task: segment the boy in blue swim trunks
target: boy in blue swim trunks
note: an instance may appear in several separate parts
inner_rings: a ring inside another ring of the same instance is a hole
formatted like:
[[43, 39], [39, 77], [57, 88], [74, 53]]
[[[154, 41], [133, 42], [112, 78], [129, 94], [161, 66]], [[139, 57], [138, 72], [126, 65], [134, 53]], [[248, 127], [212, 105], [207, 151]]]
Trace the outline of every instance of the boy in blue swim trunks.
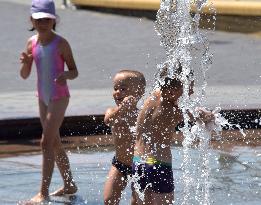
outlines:
[[[134, 195], [135, 200], [140, 204], [153, 204], [157, 205], [174, 204], [174, 182], [172, 168], [171, 143], [176, 126], [183, 121], [182, 111], [178, 108], [178, 100], [181, 95], [182, 97], [183, 89], [182, 83], [174, 74], [174, 78], [164, 77], [164, 83], [149, 96], [145, 102], [143, 107], [139, 114], [137, 122], [137, 138], [135, 143], [133, 163], [132, 167], [133, 171], [133, 188], [136, 192]], [[214, 116], [211, 112], [202, 110], [200, 117], [200, 119], [206, 122], [213, 120]], [[190, 92], [191, 95], [193, 92], [193, 83], [192, 81]], [[144, 195], [144, 200], [139, 198]]]
[[[119, 204], [121, 198], [122, 192], [125, 188], [127, 184], [128, 180], [128, 176], [131, 176], [132, 170], [132, 161], [134, 149], [134, 143], [135, 139], [133, 127], [135, 129], [138, 114], [137, 103], [141, 98], [145, 91], [146, 82], [143, 74], [137, 71], [129, 70], [122, 70], [116, 74], [113, 80], [114, 88], [113, 95], [116, 105], [115, 107], [109, 108], [106, 111], [104, 120], [107, 125], [111, 127], [112, 133], [114, 137], [115, 150], [116, 152], [114, 157], [112, 161], [112, 166], [109, 172], [104, 188], [104, 204], [112, 204], [114, 205]], [[136, 204], [133, 200], [131, 204]]]

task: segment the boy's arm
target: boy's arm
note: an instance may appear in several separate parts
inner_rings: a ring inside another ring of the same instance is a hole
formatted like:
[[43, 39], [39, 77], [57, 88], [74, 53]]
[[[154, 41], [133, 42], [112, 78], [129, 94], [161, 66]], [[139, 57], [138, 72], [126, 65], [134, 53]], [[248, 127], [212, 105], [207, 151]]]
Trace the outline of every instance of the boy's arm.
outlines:
[[32, 53], [32, 42], [30, 38], [27, 42], [26, 49], [26, 51], [22, 52], [20, 56], [20, 63], [22, 64], [20, 70], [20, 76], [24, 79], [28, 78], [31, 72], [32, 64], [33, 60]]
[[196, 118], [196, 121], [201, 123], [205, 123], [205, 124], [215, 120], [215, 118], [214, 114], [210, 111], [209, 111], [202, 107], [197, 108], [195, 109], [199, 112], [199, 116], [200, 117]]
[[128, 112], [133, 110], [136, 109], [136, 103], [137, 105], [136, 99], [132, 96], [127, 96], [129, 97], [125, 97], [121, 104], [118, 106], [114, 108], [110, 108], [106, 110], [104, 121], [106, 125], [111, 126], [117, 121], [119, 122], [124, 120], [125, 117]]
[[107, 125], [111, 127], [114, 123], [115, 121], [119, 116], [119, 111], [118, 107], [116, 108], [108, 108], [105, 113], [104, 122]]

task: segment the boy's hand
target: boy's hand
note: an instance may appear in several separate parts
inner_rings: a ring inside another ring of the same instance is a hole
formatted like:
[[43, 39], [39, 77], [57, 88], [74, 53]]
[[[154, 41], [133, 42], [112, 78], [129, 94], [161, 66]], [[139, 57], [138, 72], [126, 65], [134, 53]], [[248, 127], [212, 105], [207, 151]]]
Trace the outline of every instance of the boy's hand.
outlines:
[[65, 85], [66, 83], [67, 78], [66, 77], [66, 73], [64, 72], [60, 74], [59, 74], [57, 78], [56, 77], [55, 82], [59, 84], [60, 85]]
[[131, 95], [126, 97], [125, 97], [122, 102], [121, 105], [123, 108], [127, 108], [128, 109], [136, 105], [137, 101], [135, 97]]
[[20, 62], [23, 64], [30, 64], [32, 60], [32, 54], [27, 54], [26, 52], [22, 52], [20, 58]]
[[215, 116], [214, 115], [211, 111], [209, 111], [204, 108], [197, 108], [197, 110], [199, 113], [199, 119], [205, 123], [208, 123], [215, 120]]

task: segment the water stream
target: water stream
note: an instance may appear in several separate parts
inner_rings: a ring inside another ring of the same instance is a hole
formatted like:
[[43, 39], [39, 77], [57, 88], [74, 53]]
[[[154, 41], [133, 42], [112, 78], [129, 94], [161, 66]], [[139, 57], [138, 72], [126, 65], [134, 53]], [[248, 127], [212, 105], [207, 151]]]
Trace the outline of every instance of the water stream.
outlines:
[[[158, 71], [156, 78], [161, 84], [162, 72], [167, 69], [167, 76], [171, 78], [178, 74], [178, 78], [183, 84], [183, 94], [179, 100], [178, 104], [183, 113], [184, 121], [184, 126], [182, 130], [184, 136], [183, 147], [183, 161], [182, 165], [183, 173], [183, 183], [184, 185], [182, 205], [201, 204], [207, 205], [210, 204], [209, 193], [209, 157], [208, 146], [211, 136], [209, 131], [202, 125], [196, 124], [191, 130], [189, 124], [190, 118], [188, 111], [194, 116], [198, 116], [198, 112], [196, 111], [196, 107], [202, 106], [205, 95], [206, 85], [206, 72], [212, 63], [212, 55], [209, 51], [209, 43], [207, 38], [203, 31], [199, 29], [200, 12], [207, 0], [162, 0], [157, 15], [155, 27], [160, 39], [160, 44], [165, 48], [166, 54], [166, 61], [158, 65]], [[196, 140], [199, 140], [198, 148], [199, 152], [198, 160], [192, 161], [193, 157], [189, 155], [189, 150]], [[190, 86], [193, 85], [194, 94], [190, 96]], [[192, 3], [195, 8], [195, 13], [191, 14]]]
[[[209, 48], [209, 42], [205, 31], [199, 28], [202, 7], [207, 4], [207, 0], [161, 0], [160, 8], [157, 13], [157, 18], [155, 23], [155, 27], [160, 40], [160, 44], [165, 49], [166, 55], [166, 60], [162, 63], [158, 65], [158, 72], [156, 75], [156, 87], [163, 82], [165, 77], [173, 78], [175, 75], [183, 84], [183, 94], [180, 98], [178, 103], [179, 107], [182, 111], [184, 119], [184, 126], [181, 130], [184, 136], [183, 144], [183, 161], [181, 167], [183, 171], [182, 179], [184, 188], [182, 195], [182, 205], [202, 204], [207, 205], [211, 204], [210, 195], [209, 191], [211, 186], [209, 179], [210, 173], [209, 161], [210, 157], [209, 145], [211, 137], [211, 132], [214, 131], [219, 135], [224, 125], [231, 127], [236, 126], [244, 136], [243, 130], [237, 125], [232, 125], [224, 118], [219, 114], [220, 108], [216, 108], [213, 112], [216, 121], [209, 124], [196, 123], [191, 129], [189, 112], [195, 117], [199, 117], [199, 111], [198, 107], [202, 107], [205, 97], [207, 83], [206, 80], [206, 72], [210, 67], [212, 63], [212, 55]], [[197, 160], [191, 156], [190, 149], [194, 146], [195, 142], [199, 142], [196, 146], [199, 152]], [[191, 96], [191, 87], [193, 87], [194, 94]], [[190, 12], [193, 6], [194, 12]], [[211, 11], [215, 9], [210, 7]], [[215, 14], [212, 19], [215, 20]], [[164, 76], [161, 75], [165, 72]]]

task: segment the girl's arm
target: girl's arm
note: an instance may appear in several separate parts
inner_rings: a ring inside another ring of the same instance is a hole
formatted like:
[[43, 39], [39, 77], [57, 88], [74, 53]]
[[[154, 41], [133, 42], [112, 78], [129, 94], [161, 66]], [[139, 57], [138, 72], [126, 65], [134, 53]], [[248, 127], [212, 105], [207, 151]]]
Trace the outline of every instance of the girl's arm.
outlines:
[[27, 79], [29, 76], [31, 72], [32, 64], [33, 60], [32, 53], [32, 44], [31, 39], [29, 39], [26, 46], [26, 51], [21, 53], [20, 60], [21, 64], [20, 75], [23, 79]]
[[71, 80], [75, 79], [78, 75], [78, 71], [77, 68], [73, 55], [72, 50], [68, 42], [64, 39], [62, 39], [61, 44], [61, 53], [64, 60], [68, 68], [68, 71], [65, 71], [64, 74], [65, 80], [67, 79]]

